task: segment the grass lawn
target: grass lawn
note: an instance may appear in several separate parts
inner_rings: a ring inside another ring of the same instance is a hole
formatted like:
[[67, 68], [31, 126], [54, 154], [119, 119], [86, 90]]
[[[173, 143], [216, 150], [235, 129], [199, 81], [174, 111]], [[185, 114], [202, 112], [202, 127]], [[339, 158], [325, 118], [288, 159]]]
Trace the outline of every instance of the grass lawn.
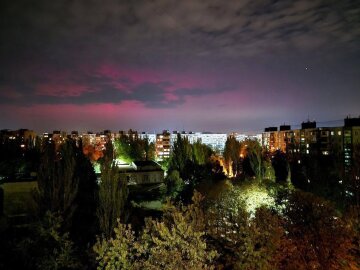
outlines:
[[142, 208], [152, 210], [156, 210], [161, 211], [163, 208], [163, 204], [162, 202], [158, 200], [153, 200], [155, 201], [142, 201], [137, 204]]
[[4, 210], [4, 214], [8, 216], [20, 215], [22, 214], [33, 213], [35, 210], [35, 203], [33, 199], [33, 190], [37, 188], [37, 181], [32, 181], [30, 182], [16, 182], [4, 183], [0, 186], [4, 191], [4, 205], [3, 203]]

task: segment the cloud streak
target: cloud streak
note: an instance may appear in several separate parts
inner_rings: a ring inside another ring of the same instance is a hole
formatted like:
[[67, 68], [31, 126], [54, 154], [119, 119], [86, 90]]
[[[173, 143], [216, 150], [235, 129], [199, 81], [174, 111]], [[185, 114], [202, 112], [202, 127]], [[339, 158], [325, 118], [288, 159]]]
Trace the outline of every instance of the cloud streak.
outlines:
[[22, 83], [16, 82], [10, 91], [8, 86], [0, 89], [0, 104], [8, 104], [26, 106], [30, 106], [38, 104], [74, 104], [78, 105], [91, 104], [99, 104], [104, 103], [119, 104], [126, 101], [134, 101], [139, 102], [150, 108], [172, 108], [185, 103], [186, 97], [210, 95], [231, 90], [230, 88], [212, 88], [208, 89], [190, 88], [178, 88], [168, 81], [135, 83], [128, 78], [121, 77], [116, 79], [103, 76], [85, 76], [86, 79], [82, 82], [78, 80], [68, 82], [64, 84], [54, 84], [47, 82], [41, 82], [36, 85], [31, 85], [24, 82]]

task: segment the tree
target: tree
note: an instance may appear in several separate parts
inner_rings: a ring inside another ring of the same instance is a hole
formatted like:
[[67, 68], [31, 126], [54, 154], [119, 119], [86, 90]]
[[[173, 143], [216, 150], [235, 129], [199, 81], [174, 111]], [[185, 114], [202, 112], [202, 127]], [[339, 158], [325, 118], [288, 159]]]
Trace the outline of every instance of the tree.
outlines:
[[155, 145], [152, 141], [151, 144], [148, 138], [146, 138], [143, 140], [145, 156], [145, 160], [155, 160]]
[[281, 259], [278, 255], [282, 250], [285, 233], [284, 229], [281, 225], [281, 221], [279, 217], [268, 209], [263, 207], [257, 209], [254, 220], [248, 220], [248, 226], [242, 228], [241, 235], [246, 237], [240, 237], [239, 242], [235, 250], [236, 261], [234, 265], [234, 269], [276, 269]]
[[266, 151], [264, 151], [263, 154], [263, 159], [264, 159], [262, 163], [262, 174], [264, 179], [273, 180], [275, 180], [275, 172], [273, 167], [272, 164], [270, 153]]
[[209, 162], [211, 156], [213, 152], [210, 147], [202, 143], [200, 139], [199, 140], [198, 140], [192, 145], [193, 153], [193, 158], [194, 162], [198, 165], [204, 165], [208, 162]]
[[347, 224], [354, 232], [353, 237], [353, 241], [352, 241], [354, 245], [353, 249], [351, 250], [351, 254], [356, 258], [358, 258], [357, 262], [357, 266], [359, 270], [360, 268], [360, 206], [356, 205], [354, 205], [348, 207], [345, 212], [344, 215], [343, 219], [346, 225]]
[[299, 191], [296, 191], [290, 195], [288, 204], [284, 213], [287, 220], [286, 227], [289, 239], [296, 244], [296, 254], [301, 254], [296, 258], [307, 269], [357, 269], [358, 264], [358, 260], [351, 251], [354, 249], [353, 237], [354, 233], [353, 229], [345, 223], [343, 219], [329, 202], [312, 194]]
[[135, 269], [134, 264], [136, 263], [137, 253], [137, 245], [134, 231], [132, 231], [131, 226], [122, 224], [119, 219], [117, 225], [114, 229], [114, 237], [108, 238], [98, 238], [97, 243], [94, 245], [93, 249], [96, 254], [96, 259], [98, 262], [97, 270], [116, 270], [114, 269], [130, 270]]
[[258, 141], [254, 140], [246, 140], [242, 143], [245, 144], [246, 154], [246, 158], [250, 159], [249, 160], [250, 166], [253, 173], [256, 178], [261, 180], [263, 176], [262, 171], [263, 162], [262, 161], [262, 148]]
[[17, 244], [18, 255], [18, 263], [23, 264], [16, 266], [24, 269], [72, 269], [78, 269], [82, 266], [75, 255], [74, 243], [70, 240], [68, 232], [62, 232], [62, 217], [50, 212], [46, 212], [43, 218], [34, 225], [26, 237]]
[[272, 165], [275, 171], [276, 182], [281, 183], [283, 183], [287, 181], [289, 173], [289, 165], [285, 154], [279, 150], [277, 150], [273, 156], [272, 163]]
[[183, 137], [182, 138], [180, 134], [177, 134], [177, 140], [174, 142], [170, 159], [169, 169], [171, 170], [175, 170], [179, 171], [180, 175], [184, 180], [188, 180], [189, 173], [188, 172], [186, 166], [190, 162], [192, 162], [193, 155], [192, 152], [192, 148], [190, 143], [187, 137]]
[[127, 182], [120, 180], [119, 172], [116, 166], [113, 161], [114, 153], [112, 144], [108, 141], [107, 145], [103, 160], [101, 162], [101, 181], [99, 187], [99, 203], [97, 211], [97, 215], [99, 220], [100, 230], [108, 239], [116, 226], [117, 219], [125, 217], [124, 212], [125, 205], [127, 200], [128, 193]]
[[38, 202], [40, 213], [44, 213], [48, 211], [55, 213], [61, 213], [64, 220], [65, 227], [69, 229], [71, 226], [73, 215], [76, 207], [75, 200], [79, 186], [79, 179], [75, 172], [76, 162], [73, 144], [69, 141], [68, 141], [61, 145], [60, 150], [56, 152], [56, 145], [51, 142], [45, 144], [42, 154], [40, 166], [38, 174]]
[[87, 157], [92, 161], [96, 161], [103, 157], [103, 151], [96, 149], [95, 146], [88, 144], [83, 147], [83, 154]]
[[131, 163], [134, 159], [132, 158], [134, 158], [131, 154], [130, 140], [129, 139], [127, 136], [121, 136], [119, 139], [115, 140], [115, 144], [116, 154], [117, 158], [118, 158], [126, 162]]
[[79, 181], [78, 186], [78, 190], [74, 202], [77, 206], [74, 212], [73, 220], [70, 232], [72, 238], [76, 244], [85, 247], [90, 241], [91, 245], [95, 240], [95, 235], [98, 230], [98, 222], [96, 214], [98, 199], [98, 190], [99, 188], [96, 175], [93, 166], [88, 158], [82, 153], [82, 144], [80, 140], [78, 147], [73, 141], [74, 152], [76, 160], [76, 164], [74, 176]]
[[97, 189], [96, 176], [90, 161], [82, 154], [82, 146], [77, 147], [75, 141], [71, 140], [67, 140], [56, 149], [55, 144], [51, 142], [44, 144], [38, 176], [38, 189], [37, 198], [40, 214], [42, 215], [48, 211], [60, 214], [63, 220], [64, 229], [70, 232], [71, 236], [80, 243], [84, 243], [84, 241], [89, 241], [94, 235], [96, 229], [95, 225], [96, 217], [95, 213], [96, 207], [96, 199]]
[[222, 256], [221, 261], [225, 261], [225, 269], [277, 269], [277, 265], [281, 262], [282, 258], [278, 255], [286, 245], [285, 232], [283, 227], [281, 218], [275, 213], [270, 210], [265, 202], [260, 203], [250, 202], [261, 196], [262, 191], [259, 186], [253, 183], [247, 187], [243, 185], [239, 188], [229, 190], [222, 194], [219, 199], [212, 203], [207, 211], [208, 228], [211, 238], [214, 239], [216, 246], [218, 246], [219, 252]]
[[219, 160], [215, 155], [211, 156], [210, 161], [212, 173], [212, 180], [215, 181], [220, 181], [226, 179], [226, 175], [225, 174], [223, 171], [223, 166], [221, 166], [221, 164]]
[[130, 163], [136, 160], [153, 160], [155, 156], [155, 147], [154, 143], [149, 142], [148, 138], [142, 139], [138, 137], [136, 133], [130, 133], [128, 136], [126, 135], [121, 136], [119, 139], [115, 140], [115, 144], [116, 156], [120, 159], [129, 163]]
[[144, 232], [140, 239], [140, 250], [146, 255], [145, 259], [139, 261], [142, 269], [184, 269], [213, 269], [212, 263], [217, 254], [214, 250], [210, 250], [205, 240], [205, 234], [204, 230], [205, 226], [204, 214], [199, 205], [202, 199], [201, 194], [195, 193], [193, 199], [193, 204], [179, 208], [170, 207], [166, 213], [163, 221], [161, 222], [154, 220], [147, 220]]
[[[210, 181], [223, 178], [223, 174], [219, 172], [219, 167], [212, 159], [212, 150], [206, 145], [199, 140], [193, 144], [190, 143], [187, 137], [183, 137], [179, 134], [177, 134], [177, 140], [173, 143], [172, 153], [169, 160], [169, 173], [170, 177], [168, 183], [169, 191], [171, 192], [175, 184], [177, 191], [173, 195], [179, 192], [181, 187], [182, 191], [178, 198], [185, 202], [189, 203], [194, 190], [199, 183], [203, 181]], [[172, 171], [176, 171], [173, 175]], [[180, 177], [176, 177], [178, 173]]]
[[167, 191], [170, 196], [174, 198], [178, 197], [177, 196], [182, 190], [184, 186], [184, 182], [181, 178], [179, 172], [176, 170], [172, 170], [166, 178]]
[[225, 160], [225, 164], [227, 168], [228, 175], [238, 176], [241, 172], [239, 171], [240, 167], [241, 159], [240, 154], [241, 150], [241, 146], [240, 142], [238, 142], [234, 136], [229, 136], [226, 141], [223, 155]]
[[99, 240], [94, 249], [97, 254], [97, 259], [99, 263], [98, 269], [184, 269], [213, 269], [212, 265], [213, 261], [217, 255], [215, 251], [210, 249], [206, 243], [204, 230], [205, 226], [204, 213], [201, 206], [203, 198], [199, 193], [195, 193], [193, 199], [193, 205], [176, 207], [169, 203], [165, 211], [164, 216], [162, 221], [147, 219], [145, 227], [142, 234], [136, 239], [130, 228], [119, 223], [115, 230], [115, 236], [108, 241], [104, 240]]

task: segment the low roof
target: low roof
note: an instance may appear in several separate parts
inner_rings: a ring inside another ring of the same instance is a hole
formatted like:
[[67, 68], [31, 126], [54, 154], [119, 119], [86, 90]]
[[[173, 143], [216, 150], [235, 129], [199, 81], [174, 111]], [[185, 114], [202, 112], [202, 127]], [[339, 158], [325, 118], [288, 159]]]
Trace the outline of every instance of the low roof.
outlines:
[[127, 172], [137, 172], [135, 171], [144, 172], [159, 171], [163, 172], [164, 171], [158, 163], [153, 161], [135, 161], [130, 164], [124, 164], [118, 163], [116, 164], [120, 172], [124, 173]]
[[139, 171], [163, 171], [160, 165], [154, 161], [134, 161], [134, 163]]

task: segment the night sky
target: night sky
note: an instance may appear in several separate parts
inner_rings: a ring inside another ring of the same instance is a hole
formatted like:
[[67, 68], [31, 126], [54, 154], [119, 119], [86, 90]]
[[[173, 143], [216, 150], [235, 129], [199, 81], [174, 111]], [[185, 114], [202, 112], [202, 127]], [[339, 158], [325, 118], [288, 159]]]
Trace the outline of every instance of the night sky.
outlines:
[[1, 38], [0, 47], [0, 128], [29, 128], [39, 132], [57, 130], [99, 131], [109, 129], [116, 131], [132, 128], [141, 131], [181, 130], [225, 132], [235, 131], [260, 132], [264, 127], [283, 124], [298, 124], [308, 119], [330, 124], [349, 115], [360, 116], [360, 1], [335, 0], [287, 1], [238, 1], [222, 0], [216, 1], [174, 0], [137, 1], [53, 0], [3, 0], [0, 5]]

